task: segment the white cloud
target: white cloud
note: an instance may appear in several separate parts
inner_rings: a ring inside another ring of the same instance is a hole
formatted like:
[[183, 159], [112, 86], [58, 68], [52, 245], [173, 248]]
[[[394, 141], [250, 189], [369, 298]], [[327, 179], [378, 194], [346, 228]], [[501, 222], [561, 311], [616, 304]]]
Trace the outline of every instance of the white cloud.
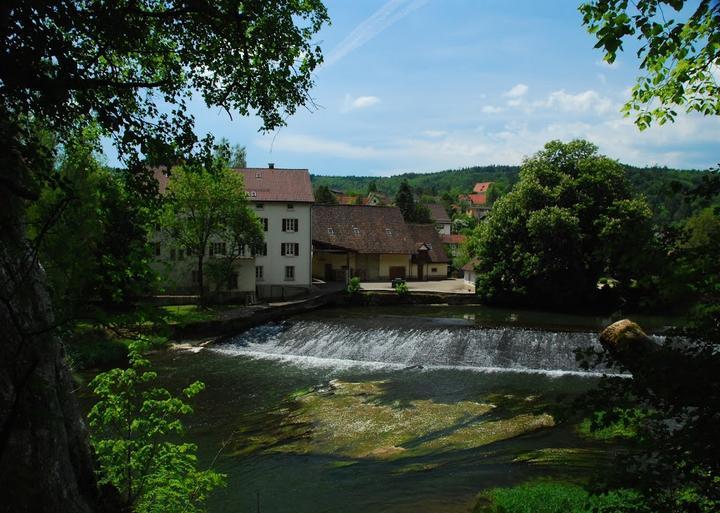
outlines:
[[438, 130], [426, 130], [422, 132], [422, 136], [423, 135], [427, 137], [434, 138], [445, 136], [447, 133], [446, 131]]
[[481, 110], [483, 113], [490, 114], [494, 114], [502, 112], [504, 110], [500, 107], [499, 107], [491, 105], [484, 105]]
[[343, 106], [342, 111], [347, 112], [353, 110], [364, 109], [373, 106], [377, 104], [381, 101], [379, 97], [375, 96], [365, 96], [353, 97], [348, 94], [345, 97]]
[[313, 154], [328, 158], [340, 158], [352, 161], [372, 162], [375, 168], [399, 172], [403, 170], [420, 172], [476, 165], [499, 164], [520, 164], [525, 156], [533, 155], [552, 139], [567, 141], [578, 138], [586, 139], [598, 145], [601, 153], [625, 163], [641, 166], [657, 164], [675, 167], [711, 167], [715, 162], [706, 162], [707, 157], [702, 152], [687, 148], [713, 144], [720, 139], [720, 125], [710, 117], [680, 114], [674, 124], [656, 127], [640, 132], [630, 119], [613, 113], [603, 120], [590, 122], [574, 120], [543, 124], [528, 120], [491, 127], [483, 127], [442, 133], [438, 131], [426, 131], [415, 137], [390, 139], [380, 136], [370, 136], [359, 144], [311, 135], [280, 133], [273, 145], [269, 137], [258, 139], [254, 142], [262, 148], [304, 155]]
[[529, 88], [527, 85], [520, 83], [511, 88], [511, 89], [503, 93], [503, 96], [513, 98], [518, 98], [524, 96], [527, 92]]
[[339, 61], [356, 49], [362, 46], [393, 24], [426, 4], [430, 0], [389, 0], [383, 6], [362, 22], [331, 51], [330, 51], [325, 59], [323, 67], [328, 67]]
[[564, 89], [550, 93], [546, 100], [535, 102], [533, 106], [551, 109], [557, 109], [566, 112], [583, 112], [593, 111], [599, 114], [606, 114], [610, 112], [619, 110], [619, 106], [617, 106], [609, 99], [602, 96], [594, 90], [589, 90], [576, 94], [567, 93]]

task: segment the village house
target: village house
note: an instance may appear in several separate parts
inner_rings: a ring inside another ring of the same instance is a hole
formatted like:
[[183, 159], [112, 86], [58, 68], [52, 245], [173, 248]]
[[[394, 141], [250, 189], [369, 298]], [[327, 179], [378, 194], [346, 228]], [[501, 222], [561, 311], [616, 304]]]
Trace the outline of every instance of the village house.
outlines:
[[459, 196], [459, 200], [467, 204], [468, 205], [465, 211], [465, 214], [475, 217], [478, 221], [484, 219], [490, 211], [490, 206], [488, 200], [488, 192], [493, 183], [494, 182], [483, 182], [479, 183], [476, 183], [471, 194]]
[[[308, 293], [312, 285], [311, 209], [314, 199], [308, 169], [276, 169], [272, 164], [267, 168], [247, 168], [234, 170], [243, 176], [250, 207], [262, 221], [265, 239], [262, 250], [253, 255], [248, 248], [240, 248], [232, 262], [232, 272], [227, 283], [212, 283], [208, 270], [218, 258], [228, 258], [230, 251], [229, 242], [216, 238], [209, 241], [203, 274], [210, 292], [220, 300], [244, 297], [248, 302], [259, 298], [289, 297]], [[196, 294], [198, 281], [197, 258], [188, 249], [179, 247], [156, 229], [151, 241], [155, 261], [151, 264], [163, 277], [163, 286], [166, 292], [177, 294]], [[160, 192], [164, 194], [170, 175], [160, 168], [153, 171], [159, 185]]]
[[434, 221], [438, 233], [449, 235], [451, 234], [452, 222], [445, 208], [440, 204], [429, 204], [425, 206], [429, 209], [431, 219]]
[[446, 278], [448, 259], [433, 225], [411, 225], [405, 222], [398, 207], [376, 207], [357, 205], [341, 205], [333, 206], [315, 205], [313, 209], [313, 276], [328, 281], [344, 281], [355, 275], [364, 281], [379, 281], [401, 278], [425, 280]]
[[279, 169], [270, 164], [268, 168], [247, 168], [235, 170], [243, 175], [249, 201], [257, 216], [261, 219], [265, 233], [265, 243], [264, 250], [255, 255], [255, 285], [259, 298], [286, 297], [308, 293], [312, 285], [312, 266], [311, 213], [314, 197], [308, 169]]

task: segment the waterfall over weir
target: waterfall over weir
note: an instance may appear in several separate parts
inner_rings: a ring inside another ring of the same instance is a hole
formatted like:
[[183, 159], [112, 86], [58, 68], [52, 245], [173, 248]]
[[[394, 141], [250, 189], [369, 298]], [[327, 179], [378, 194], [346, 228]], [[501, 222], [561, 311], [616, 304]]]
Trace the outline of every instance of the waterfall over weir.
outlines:
[[445, 323], [435, 324], [432, 320], [402, 319], [389, 321], [385, 318], [360, 321], [352, 320], [328, 321], [306, 320], [267, 324], [254, 328], [213, 347], [213, 351], [229, 355], [241, 355], [254, 358], [280, 360], [302, 366], [325, 367], [345, 367], [364, 366], [378, 368], [454, 368], [487, 372], [527, 372], [558, 376], [572, 374], [597, 377], [598, 372], [587, 372], [580, 369], [576, 362], [574, 350], [578, 348], [598, 347], [597, 334], [588, 332], [560, 332], [511, 327], [480, 327]]

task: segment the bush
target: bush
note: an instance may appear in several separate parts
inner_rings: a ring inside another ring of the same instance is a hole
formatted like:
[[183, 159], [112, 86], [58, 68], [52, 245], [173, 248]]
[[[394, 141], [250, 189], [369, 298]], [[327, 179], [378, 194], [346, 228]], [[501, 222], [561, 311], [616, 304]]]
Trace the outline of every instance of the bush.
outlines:
[[395, 286], [395, 290], [398, 295], [401, 296], [405, 296], [409, 294], [409, 289], [406, 283], [399, 283], [399, 284]]
[[360, 279], [357, 277], [353, 277], [350, 281], [346, 288], [346, 292], [351, 296], [355, 295], [359, 293], [361, 289], [360, 283]]
[[[158, 376], [149, 369], [149, 361], [142, 356], [143, 343], [136, 341], [129, 346], [129, 368], [113, 370], [97, 375], [89, 385], [99, 399], [88, 416], [92, 432], [91, 440], [99, 465], [99, 484], [116, 487], [126, 510], [138, 513], [160, 513], [182, 511], [189, 513], [204, 511], [204, 503], [209, 493], [224, 482], [224, 476], [211, 470], [197, 470], [196, 445], [188, 443], [177, 443], [171, 440], [183, 435], [184, 429], [179, 417], [192, 413], [192, 408], [180, 398], [172, 396], [166, 389], [147, 386]], [[188, 399], [196, 395], [205, 387], [201, 382], [195, 382], [182, 391]]]

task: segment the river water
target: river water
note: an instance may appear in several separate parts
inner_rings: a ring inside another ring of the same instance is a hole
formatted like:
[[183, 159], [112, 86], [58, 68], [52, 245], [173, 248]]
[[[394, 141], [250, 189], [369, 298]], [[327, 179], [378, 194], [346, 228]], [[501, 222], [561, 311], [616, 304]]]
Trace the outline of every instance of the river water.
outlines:
[[[604, 319], [546, 318], [529, 322], [510, 312], [476, 316], [472, 309], [427, 308], [327, 310], [261, 326], [199, 351], [172, 351], [154, 358], [162, 383], [175, 391], [194, 380], [204, 380], [207, 389], [194, 400], [195, 414], [187, 420], [189, 438], [199, 445], [201, 463], [228, 475], [226, 487], [212, 494], [210, 512], [316, 513], [323, 512], [438, 512], [471, 511], [476, 493], [488, 487], [510, 485], [539, 476], [556, 475], [586, 476], [608, 450], [580, 437], [570, 421], [578, 395], [596, 386], [600, 372], [584, 372], [575, 364], [574, 349], [597, 346], [597, 330]], [[555, 458], [543, 456], [592, 454], [595, 461]]]

